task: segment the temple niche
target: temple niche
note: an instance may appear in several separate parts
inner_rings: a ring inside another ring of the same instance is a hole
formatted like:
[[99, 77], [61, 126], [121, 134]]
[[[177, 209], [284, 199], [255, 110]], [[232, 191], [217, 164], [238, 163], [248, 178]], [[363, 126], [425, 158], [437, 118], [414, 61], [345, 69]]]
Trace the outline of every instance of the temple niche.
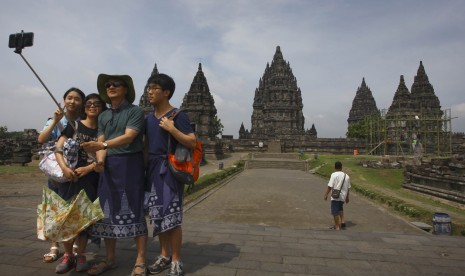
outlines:
[[356, 94], [353, 100], [351, 109], [349, 113], [348, 124], [350, 126], [353, 124], [363, 121], [367, 117], [373, 115], [379, 115], [380, 113], [377, 107], [376, 102], [369, 87], [365, 84], [365, 80], [363, 77], [361, 86], [357, 90]]
[[312, 130], [305, 131], [304, 126], [305, 121], [302, 110], [303, 108], [301, 90], [297, 85], [297, 81], [293, 74], [290, 64], [284, 60], [280, 47], [278, 45], [271, 64], [267, 63], [264, 74], [260, 80], [258, 88], [256, 87], [253, 105], [253, 113], [251, 117], [251, 128], [250, 133], [246, 130], [242, 124], [238, 134], [241, 139], [254, 139], [258, 140], [277, 139], [275, 140], [286, 139], [303, 140], [307, 136], [316, 136], [316, 130], [314, 126]]

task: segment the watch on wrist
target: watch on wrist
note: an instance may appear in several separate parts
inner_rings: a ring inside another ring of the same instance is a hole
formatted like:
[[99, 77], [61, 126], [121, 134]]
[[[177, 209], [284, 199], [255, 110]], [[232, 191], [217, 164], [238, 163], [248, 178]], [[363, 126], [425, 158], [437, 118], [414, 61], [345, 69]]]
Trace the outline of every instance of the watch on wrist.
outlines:
[[102, 142], [102, 144], [104, 148], [105, 151], [108, 147], [108, 144], [106, 142]]

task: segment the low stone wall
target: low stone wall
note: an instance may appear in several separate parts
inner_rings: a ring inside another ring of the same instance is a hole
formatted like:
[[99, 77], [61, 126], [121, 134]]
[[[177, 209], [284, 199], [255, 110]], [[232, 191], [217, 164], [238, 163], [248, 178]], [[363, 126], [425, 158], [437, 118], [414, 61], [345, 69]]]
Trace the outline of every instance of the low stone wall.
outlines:
[[[305, 141], [283, 140], [280, 141], [281, 145], [281, 152], [285, 153], [298, 152], [316, 153], [323, 154], [353, 154], [356, 149], [360, 154], [364, 154], [366, 145], [365, 140], [342, 138], [315, 138], [313, 139], [309, 139]], [[252, 152], [267, 152], [269, 144], [267, 140], [261, 141], [249, 139], [242, 139], [240, 140], [234, 139], [232, 140], [223, 140], [224, 150], [227, 151], [235, 151], [239, 152], [243, 151]], [[259, 146], [260, 142], [264, 143], [262, 147]]]
[[402, 187], [429, 194], [465, 204], [465, 157], [462, 155], [449, 158], [441, 158], [433, 159], [430, 161], [422, 161], [420, 165], [406, 165], [404, 173], [405, 181]]

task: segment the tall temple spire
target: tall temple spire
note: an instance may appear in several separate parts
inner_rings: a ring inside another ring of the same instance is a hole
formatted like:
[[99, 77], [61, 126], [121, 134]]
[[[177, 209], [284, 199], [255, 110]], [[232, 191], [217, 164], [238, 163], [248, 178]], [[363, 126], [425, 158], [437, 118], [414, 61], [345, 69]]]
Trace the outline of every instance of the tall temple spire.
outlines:
[[253, 107], [252, 121], [252, 125], [250, 133], [251, 138], [258, 139], [278, 138], [279, 139], [290, 139], [295, 135], [300, 135], [305, 134], [304, 124], [305, 120], [302, 111], [303, 106], [302, 101], [301, 91], [297, 84], [297, 80], [293, 74], [289, 63], [284, 60], [283, 55], [279, 46], [277, 46], [272, 62], [266, 64], [265, 72], [259, 81], [259, 85], [255, 92]]
[[352, 103], [352, 107], [349, 113], [348, 123], [350, 127], [350, 125], [358, 122], [364, 120], [365, 117], [375, 114], [379, 114], [379, 111], [376, 105], [376, 102], [369, 87], [367, 86], [364, 78], [363, 77], [361, 86], [358, 89]]
[[362, 81], [361, 88], [366, 89], [364, 88], [368, 88], [365, 81], [365, 79], [363, 76]]
[[280, 46], [277, 46], [276, 49], [276, 51], [273, 58], [273, 62], [278, 61], [282, 61], [280, 60], [284, 61], [282, 52], [281, 51]]

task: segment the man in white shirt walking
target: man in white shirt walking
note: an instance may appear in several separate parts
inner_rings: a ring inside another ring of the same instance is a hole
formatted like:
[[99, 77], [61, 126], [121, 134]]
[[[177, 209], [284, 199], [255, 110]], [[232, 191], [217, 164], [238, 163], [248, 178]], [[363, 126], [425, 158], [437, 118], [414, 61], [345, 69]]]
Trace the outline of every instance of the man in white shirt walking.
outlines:
[[346, 173], [342, 172], [342, 163], [338, 160], [335, 164], [335, 168], [336, 172], [332, 173], [326, 190], [324, 196], [324, 200], [327, 200], [328, 196], [332, 189], [340, 190], [340, 194], [338, 198], [331, 197], [331, 214], [334, 219], [334, 226], [330, 228], [337, 230], [344, 229], [346, 225], [344, 219], [343, 208], [344, 202], [349, 204], [349, 191], [351, 186], [350, 183], [350, 177]]

